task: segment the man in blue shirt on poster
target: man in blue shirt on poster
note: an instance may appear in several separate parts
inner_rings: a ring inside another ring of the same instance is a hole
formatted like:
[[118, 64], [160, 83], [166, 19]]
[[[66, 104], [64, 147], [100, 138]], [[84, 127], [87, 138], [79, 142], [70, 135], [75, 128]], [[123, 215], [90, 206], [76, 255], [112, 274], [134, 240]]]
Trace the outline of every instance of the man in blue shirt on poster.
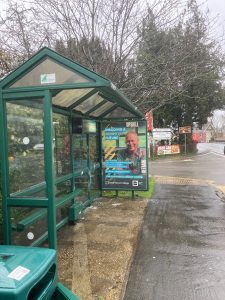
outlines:
[[126, 148], [117, 151], [117, 160], [120, 161], [129, 162], [126, 166], [131, 172], [133, 174], [138, 175], [136, 174], [141, 174], [141, 160], [145, 158], [145, 154], [144, 151], [139, 148], [139, 143], [138, 136], [136, 132], [131, 131], [126, 134], [125, 138]]

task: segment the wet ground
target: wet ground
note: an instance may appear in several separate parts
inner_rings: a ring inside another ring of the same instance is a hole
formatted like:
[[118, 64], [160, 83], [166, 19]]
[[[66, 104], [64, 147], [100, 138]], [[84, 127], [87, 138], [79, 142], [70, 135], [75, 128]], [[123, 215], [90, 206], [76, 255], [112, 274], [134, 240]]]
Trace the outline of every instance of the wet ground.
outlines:
[[121, 299], [127, 279], [130, 265], [134, 255], [140, 230], [142, 225], [143, 217], [148, 201], [144, 200], [127, 200], [121, 199], [101, 199], [93, 204], [93, 206], [87, 210], [83, 218], [74, 226], [66, 226], [61, 229], [58, 236], [59, 248], [59, 278], [62, 283], [80, 297], [81, 300], [116, 300]]
[[225, 300], [225, 204], [216, 194], [215, 186], [207, 181], [173, 177], [156, 176], [156, 186], [154, 198], [149, 201], [145, 200], [102, 199], [89, 208], [84, 217], [74, 226], [66, 226], [59, 231], [59, 273], [60, 281], [83, 300], [185, 300]]
[[173, 184], [166, 184], [165, 180], [156, 186], [154, 197], [149, 203], [147, 213], [145, 217], [139, 245], [131, 269], [124, 300], [225, 300], [225, 204], [216, 196], [214, 188], [206, 184], [197, 183], [197, 185], [191, 184], [185, 185], [181, 183], [175, 178]]
[[150, 168], [150, 173], [156, 176], [156, 187], [153, 199], [147, 200], [102, 199], [94, 204], [86, 213], [84, 217], [74, 226], [66, 226], [59, 231], [59, 277], [61, 282], [79, 296], [81, 300], [225, 300], [225, 204], [223, 195], [219, 190], [219, 186], [225, 193], [224, 178], [224, 157], [210, 153], [206, 153], [197, 157], [182, 159], [175, 161], [169, 159], [151, 163]]
[[151, 175], [171, 176], [176, 177], [183, 177], [195, 179], [209, 180], [213, 181], [218, 185], [225, 185], [225, 178], [224, 174], [225, 166], [225, 156], [220, 148], [224, 145], [218, 144], [199, 144], [199, 150], [198, 155], [183, 157], [171, 158], [167, 157], [166, 159], [162, 158], [155, 161], [151, 161], [149, 169]]

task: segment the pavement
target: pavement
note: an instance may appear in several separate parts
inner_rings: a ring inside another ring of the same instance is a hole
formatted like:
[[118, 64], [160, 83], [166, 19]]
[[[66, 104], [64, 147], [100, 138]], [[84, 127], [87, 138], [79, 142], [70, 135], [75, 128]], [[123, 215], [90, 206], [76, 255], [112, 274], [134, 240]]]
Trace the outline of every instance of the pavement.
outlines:
[[161, 184], [156, 184], [155, 193], [153, 199], [149, 202], [147, 212], [144, 218], [143, 228], [141, 234], [138, 247], [132, 264], [124, 298], [124, 300], [225, 300], [225, 262], [224, 258], [225, 232], [225, 203], [220, 198], [216, 192], [215, 186], [203, 181], [189, 181], [188, 185], [178, 178], [174, 178], [173, 184], [171, 184], [171, 178], [167, 183], [160, 178]]
[[[75, 226], [65, 226], [58, 233], [59, 251], [58, 259], [59, 263], [59, 280], [71, 290], [82, 300], [174, 300], [201, 300], [225, 300], [224, 290], [225, 266], [219, 267], [218, 263], [221, 259], [225, 242], [222, 238], [219, 249], [214, 256], [212, 249], [205, 253], [201, 248], [197, 254], [194, 244], [188, 248], [188, 235], [195, 233], [196, 238], [192, 243], [198, 243], [199, 231], [204, 232], [198, 221], [202, 216], [187, 215], [197, 209], [196, 204], [198, 202], [198, 211], [209, 212], [212, 208], [210, 202], [213, 201], [215, 213], [209, 223], [211, 227], [203, 234], [210, 235], [211, 230], [216, 237], [216, 229], [221, 234], [225, 233], [222, 229], [225, 225], [221, 213], [221, 208], [225, 211], [222, 200], [225, 187], [221, 188], [214, 186], [212, 182], [205, 180], [201, 180], [163, 176], [156, 176], [156, 189], [153, 199], [141, 199], [102, 198], [94, 203], [85, 213], [84, 217]], [[205, 254], [207, 259], [200, 261], [208, 272], [212, 273], [213, 284], [210, 288], [209, 278], [205, 276], [203, 271], [198, 274], [202, 279], [198, 279], [193, 275], [197, 267], [202, 268], [198, 262], [192, 273], [191, 266], [197, 262], [198, 255], [201, 259]], [[165, 242], [168, 247], [169, 230], [174, 222], [173, 233], [179, 224], [183, 231], [174, 236], [169, 249], [162, 251], [161, 245]], [[180, 195], [184, 195], [179, 202], [175, 202], [177, 190]], [[176, 290], [177, 283], [184, 291], [183, 295]], [[216, 292], [216, 279], [220, 281], [219, 292]], [[187, 270], [185, 280], [181, 280], [184, 268]], [[147, 244], [152, 246], [144, 251], [143, 245]], [[217, 218], [222, 225], [213, 225]], [[179, 213], [187, 222], [181, 226], [182, 220]], [[216, 264], [216, 269], [211, 271], [212, 264]], [[192, 276], [192, 280], [188, 279], [188, 271]], [[178, 261], [177, 269], [172, 267]], [[167, 217], [170, 206], [172, 210]], [[161, 241], [156, 239], [162, 235]], [[154, 234], [150, 229], [154, 227]], [[210, 240], [206, 243], [216, 242]], [[206, 197], [207, 203], [203, 203]], [[185, 206], [187, 210], [184, 216]], [[172, 272], [176, 274], [171, 277]], [[190, 288], [192, 293], [188, 294]], [[183, 234], [187, 239], [182, 238]], [[174, 220], [171, 216], [176, 216]]]
[[148, 200], [113, 198], [101, 198], [90, 207], [86, 211], [82, 219], [75, 226], [65, 226], [59, 231], [58, 238], [58, 242], [59, 246], [58, 250], [59, 280], [82, 300], [116, 300], [121, 299], [126, 285], [130, 267], [136, 248]]

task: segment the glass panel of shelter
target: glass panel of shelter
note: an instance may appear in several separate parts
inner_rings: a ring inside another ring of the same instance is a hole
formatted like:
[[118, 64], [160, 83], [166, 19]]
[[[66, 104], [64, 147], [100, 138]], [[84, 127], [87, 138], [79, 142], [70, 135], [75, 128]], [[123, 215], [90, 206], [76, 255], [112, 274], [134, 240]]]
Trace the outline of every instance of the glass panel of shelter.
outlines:
[[92, 108], [104, 101], [104, 99], [96, 93], [97, 94], [95, 94], [91, 96], [86, 100], [79, 105], [74, 108], [77, 111], [79, 111], [85, 114], [87, 112]]
[[[91, 201], [95, 197], [99, 196], [99, 186], [100, 166], [99, 161], [98, 140], [98, 136], [96, 122], [93, 120], [83, 120], [81, 118], [79, 122], [82, 122], [82, 126], [74, 126], [73, 142], [74, 160], [74, 171], [77, 175], [75, 178], [75, 187], [82, 190], [77, 199], [82, 202]], [[80, 133], [75, 131], [80, 128]]]
[[[16, 245], [29, 246], [34, 246], [39, 244], [40, 238], [42, 242], [48, 243], [47, 240], [48, 227], [47, 224], [47, 208], [37, 208], [25, 207], [27, 208], [21, 207], [11, 207], [10, 212], [12, 224], [12, 244]], [[35, 223], [32, 219], [32, 215], [35, 219]]]
[[93, 199], [99, 196], [100, 194], [100, 163], [98, 143], [98, 135], [96, 130], [96, 133], [90, 133], [89, 136], [89, 151], [90, 161], [89, 165], [90, 171], [90, 198]]
[[85, 89], [73, 89], [63, 90], [56, 94], [52, 99], [53, 104], [56, 105], [63, 107], [68, 107], [73, 104], [76, 104], [77, 101], [86, 95], [94, 89], [92, 88], [87, 88]]
[[[44, 153], [43, 130], [44, 126], [43, 115], [43, 99], [26, 99], [6, 102], [6, 117], [8, 133], [8, 160], [9, 170], [8, 177], [10, 198], [19, 198], [22, 205], [23, 199], [30, 198], [34, 199], [46, 197], [44, 166]], [[31, 245], [40, 239], [44, 233], [47, 239], [47, 208], [24, 207], [10, 207], [9, 210], [12, 231], [11, 232], [11, 243], [17, 245]]]
[[53, 115], [54, 141], [54, 155], [55, 167], [56, 177], [58, 177], [71, 173], [71, 153], [70, 140], [69, 121], [68, 116], [65, 116], [61, 114], [55, 113]]
[[118, 116], [123, 116], [123, 118], [128, 118], [137, 117], [128, 111], [120, 107], [118, 107], [116, 108], [106, 115], [103, 117], [106, 119], [114, 118], [118, 118]]
[[74, 83], [78, 83], [93, 82], [92, 80], [77, 72], [57, 62], [50, 58], [45, 58], [19, 79], [14, 82], [10, 87], [11, 88], [23, 87], [32, 86], [40, 86], [56, 84]]
[[85, 203], [88, 199], [89, 194], [88, 193], [88, 185], [89, 181], [88, 174], [88, 146], [87, 135], [82, 133], [74, 133], [72, 138], [73, 140], [73, 149], [74, 153], [73, 154], [74, 160], [73, 171], [75, 175], [74, 184], [75, 182], [75, 189], [81, 190], [80, 191], [79, 195], [77, 195], [76, 200], [80, 202]]
[[94, 117], [98, 117], [109, 109], [115, 105], [116, 104], [112, 102], [108, 102], [104, 104], [103, 105], [92, 112], [89, 114]]
[[44, 169], [44, 157], [43, 128], [44, 124], [43, 119], [43, 101], [39, 99], [30, 101], [21, 100], [6, 102], [8, 136], [8, 152], [9, 174], [9, 190], [10, 194], [30, 187], [41, 182], [45, 182]]
[[[44, 142], [43, 99], [27, 99], [12, 101], [6, 103], [7, 113], [7, 120], [9, 143], [8, 147], [9, 167], [9, 186], [12, 197], [24, 199], [28, 198], [31, 199], [46, 197], [46, 190], [44, 160]], [[70, 117], [57, 113], [53, 113], [53, 123], [54, 137], [53, 141], [54, 151], [55, 175], [59, 179], [55, 189], [56, 205], [57, 209], [56, 213], [57, 223], [68, 216], [69, 207], [73, 203], [74, 199], [63, 205], [58, 205], [61, 199], [76, 189], [81, 191], [75, 198], [75, 201], [79, 201], [83, 203], [99, 195], [99, 184], [100, 168], [98, 150], [98, 135], [96, 131], [96, 123], [92, 120], [83, 120], [83, 131], [79, 133], [72, 133], [72, 143], [71, 144]], [[24, 245], [36, 245], [47, 238], [48, 229], [47, 222], [47, 208], [40, 208], [35, 207], [11, 207], [10, 210], [13, 231], [11, 236], [13, 244]], [[61, 177], [68, 176], [65, 180], [60, 180]]]

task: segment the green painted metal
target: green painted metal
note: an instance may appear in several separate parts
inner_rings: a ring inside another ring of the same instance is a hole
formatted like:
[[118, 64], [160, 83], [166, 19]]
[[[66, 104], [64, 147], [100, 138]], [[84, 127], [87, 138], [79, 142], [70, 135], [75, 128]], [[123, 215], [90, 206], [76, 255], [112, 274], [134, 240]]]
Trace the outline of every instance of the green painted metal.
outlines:
[[111, 112], [116, 108], [118, 107], [118, 104], [114, 104], [112, 107], [100, 115], [99, 118], [101, 119], [105, 116]]
[[1, 127], [0, 133], [0, 137], [1, 141], [0, 146], [0, 157], [1, 165], [2, 195], [2, 200], [3, 222], [3, 236], [4, 244], [8, 244], [7, 245], [11, 243], [11, 229], [10, 214], [10, 210], [8, 209], [7, 200], [6, 200], [9, 194], [9, 181], [8, 176], [9, 172], [8, 163], [8, 154], [6, 140], [7, 142], [7, 136], [6, 111], [6, 107], [5, 103], [2, 98], [2, 93], [1, 93], [0, 94], [0, 129]]
[[130, 102], [129, 101], [127, 97], [120, 92], [119, 91], [119, 90], [106, 87], [103, 87], [102, 86], [101, 91], [103, 94], [105, 99], [108, 99], [110, 102], [110, 99], [113, 99], [115, 103], [116, 103], [121, 107], [140, 118], [145, 118], [144, 114], [143, 114]]
[[53, 121], [51, 96], [49, 90], [45, 90], [44, 107], [44, 146], [45, 144], [44, 151], [45, 173], [46, 186], [48, 201], [48, 230], [51, 234], [48, 235], [49, 248], [57, 249], [56, 219], [55, 195], [54, 192], [54, 176], [55, 172], [54, 172], [53, 149], [53, 132], [52, 127]]
[[102, 131], [102, 127], [101, 122], [98, 122], [97, 125], [97, 129], [100, 134], [99, 133], [98, 138], [99, 154], [100, 170], [99, 181], [100, 179], [100, 185], [101, 197], [102, 195], [102, 166], [103, 168], [102, 161], [102, 137], [101, 133]]
[[[29, 226], [33, 224], [37, 221], [43, 218], [47, 215], [47, 211], [46, 209], [42, 209], [37, 212], [35, 212], [31, 214], [27, 217], [20, 221], [16, 225], [16, 229], [20, 231], [23, 230]], [[81, 193], [81, 189], [78, 189], [56, 201], [56, 209], [62, 207]], [[17, 206], [21, 206], [19, 205], [14, 205]], [[73, 204], [73, 203], [74, 202], [70, 203]], [[29, 207], [29, 205], [26, 206]], [[25, 206], [24, 204], [23, 206]]]
[[[31, 246], [36, 247], [34, 246], [39, 246], [45, 242], [47, 240], [49, 235], [48, 232], [46, 232], [37, 239], [29, 246]], [[69, 221], [69, 217], [67, 217], [65, 218], [58, 223], [56, 225], [56, 231], [58, 230], [66, 224], [68, 224]]]
[[4, 90], [3, 92], [3, 96], [4, 100], [11, 101], [9, 100], [14, 101], [18, 99], [22, 99], [27, 98], [25, 99], [29, 98], [29, 101], [32, 101], [37, 99], [38, 98], [43, 98], [44, 96], [44, 91], [34, 91], [34, 88], [32, 91], [28, 92], [21, 92], [21, 90], [20, 90], [15, 93], [16, 92], [11, 93], [11, 91], [8, 91], [8, 92]]
[[[47, 86], [48, 89], [48, 90], [53, 92], [56, 90], [76, 89], [87, 88], [101, 88], [104, 86], [103, 83], [94, 83], [96, 82], [91, 83], [87, 82], [89, 83], [83, 82], [85, 83], [67, 83], [60, 85], [56, 84]], [[38, 92], [45, 91], [46, 87], [46, 86], [37, 86], [33, 87], [26, 87], [8, 88], [3, 90], [3, 94], [8, 94], [10, 93], [15, 94], [19, 92], [23, 92], [25, 93], [29, 92], [33, 92], [34, 90]], [[1, 80], [0, 83], [1, 85]]]
[[85, 205], [83, 203], [79, 202], [75, 202], [69, 209], [69, 221], [75, 221], [81, 218], [83, 215], [82, 213], [85, 207]]
[[[16, 201], [23, 197], [24, 196], [28, 196], [33, 194], [44, 190], [45, 188], [46, 190], [46, 182], [43, 182], [18, 192], [12, 193], [10, 196], [9, 200], [12, 198], [16, 199], [14, 200]], [[75, 172], [65, 175], [55, 178], [55, 185], [56, 185], [63, 182], [67, 180], [71, 180], [73, 177], [77, 177], [81, 175], [81, 171], [77, 172]], [[37, 197], [33, 198], [32, 199], [36, 201]], [[28, 198], [23, 198], [24, 200], [24, 201]], [[38, 203], [38, 201], [36, 202]], [[38, 206], [40, 205], [36, 205]], [[41, 206], [41, 203], [40, 204]]]
[[[0, 136], [3, 141], [0, 145], [1, 173], [4, 174], [2, 181], [3, 198], [5, 199], [3, 208], [5, 217], [4, 224], [6, 243], [11, 243], [10, 207], [26, 207], [47, 208], [49, 246], [55, 249], [57, 244], [56, 235], [56, 231], [59, 225], [56, 222], [56, 209], [66, 204], [70, 201], [72, 205], [79, 206], [75, 200], [80, 191], [75, 184], [75, 178], [84, 174], [88, 174], [89, 178], [89, 184], [88, 199], [82, 204], [83, 209], [92, 203], [91, 188], [90, 152], [88, 147], [88, 167], [78, 172], [71, 171], [69, 174], [55, 178], [52, 139], [53, 141], [52, 113], [55, 112], [70, 118], [70, 126], [72, 117], [78, 117], [95, 120], [101, 120], [116, 108], [120, 107], [134, 115], [134, 118], [127, 118], [121, 120], [139, 120], [144, 118], [143, 114], [137, 110], [135, 106], [107, 79], [84, 67], [66, 58], [47, 48], [43, 48], [35, 55], [13, 72], [0, 81], [0, 125], [4, 130], [1, 131]], [[25, 189], [9, 195], [9, 179], [7, 174], [9, 173], [8, 159], [7, 136], [5, 101], [14, 101], [22, 99], [28, 101], [28, 105], [32, 107], [32, 102], [38, 98], [44, 100], [44, 151], [45, 181]], [[45, 85], [41, 86], [10, 88], [11, 85], [40, 63], [46, 57], [53, 59], [58, 63], [72, 71], [77, 72], [88, 79], [90, 82]], [[81, 97], [68, 108], [54, 105], [52, 105], [52, 97], [62, 90], [71, 89], [79, 89], [82, 88], [94, 88], [89, 93]], [[75, 108], [97, 92], [105, 100], [91, 108], [84, 114], [74, 111]], [[55, 186], [67, 180], [71, 180], [71, 192], [67, 195], [56, 201], [55, 196]], [[111, 102], [115, 103], [111, 108], [104, 112], [98, 117], [90, 117], [90, 114], [107, 102]], [[24, 221], [24, 228], [30, 224], [43, 217], [43, 209], [41, 213], [37, 213], [29, 217], [31, 218]], [[47, 197], [35, 197], [34, 194], [46, 190]], [[72, 166], [74, 166], [73, 147], [73, 143], [71, 143], [71, 156]], [[99, 155], [101, 155], [101, 134], [99, 134], [99, 139], [98, 143], [99, 149]], [[98, 132], [101, 133], [101, 124], [97, 123]], [[100, 171], [100, 188], [102, 185], [102, 175]], [[87, 135], [87, 145], [89, 148], [89, 135]], [[73, 214], [77, 215], [80, 213], [73, 209]], [[68, 218], [66, 218], [59, 224], [64, 224]], [[101, 157], [99, 157], [100, 165], [102, 169]], [[70, 136], [72, 141], [71, 126], [70, 128]], [[43, 235], [38, 241], [43, 240]]]
[[77, 189], [75, 190], [71, 193], [63, 197], [59, 200], [57, 200], [56, 207], [57, 208], [61, 207], [69, 201], [73, 199], [73, 198], [77, 196], [81, 193], [81, 189]]
[[50, 299], [53, 300], [79, 300], [79, 298], [73, 294], [64, 286], [60, 283], [58, 283], [56, 290], [52, 298]]
[[[48, 85], [47, 89], [55, 94], [55, 92], [64, 89], [95, 88], [100, 91], [103, 97], [109, 101], [118, 103], [117, 104], [121, 107], [130, 112], [138, 117], [145, 117], [141, 112], [140, 113], [134, 105], [130, 103], [128, 99], [111, 83], [111, 81], [69, 59], [62, 56], [52, 50], [45, 47], [38, 52], [20, 67], [0, 81], [0, 85], [3, 89], [3, 94], [14, 94], [20, 92], [31, 92], [35, 90], [35, 92], [38, 92], [46, 90], [46, 86], [25, 87], [13, 88], [8, 88], [11, 84], [20, 78], [31, 69], [35, 67], [42, 60], [47, 57], [52, 59], [71, 70], [72, 71], [80, 73], [83, 76], [90, 80], [90, 82], [81, 83], [57, 84]], [[69, 109], [74, 108], [73, 104]], [[84, 101], [84, 99], [80, 102]]]
[[15, 197], [8, 197], [7, 200], [8, 206], [13, 207], [48, 207], [48, 198], [39, 199], [39, 198]]
[[[71, 164], [70, 168], [72, 173], [72, 176], [70, 180], [71, 189], [71, 193], [73, 193], [75, 190], [75, 176], [73, 168], [74, 170], [74, 145], [72, 131], [72, 125], [71, 127], [72, 119], [72, 112], [69, 117], [69, 125], [68, 123], [69, 128], [67, 129], [69, 129], [70, 141], [70, 160]], [[72, 199], [72, 204], [73, 204], [75, 200], [73, 196]]]
[[[56, 251], [51, 249], [13, 246], [4, 246], [0, 246], [0, 256], [2, 257], [1, 264], [0, 298], [5, 300], [32, 299], [51, 299], [57, 285], [56, 258]], [[6, 276], [10, 274], [12, 276]]]
[[21, 191], [10, 194], [10, 196], [11, 198], [16, 197], [29, 196], [33, 194], [41, 191], [45, 189], [46, 187], [46, 182], [42, 182], [38, 184], [37, 184], [25, 189], [21, 190]]
[[[72, 163], [70, 173], [57, 178], [55, 178], [53, 147], [53, 112], [55, 112], [68, 117], [70, 126], [70, 142], [73, 138], [71, 130], [71, 121], [72, 117], [79, 117], [97, 121], [98, 139], [100, 170], [102, 170], [101, 150], [101, 122], [110, 112], [119, 107], [132, 114], [134, 118], [127, 118], [122, 120], [141, 120], [145, 117], [108, 79], [70, 60], [47, 48], [43, 48], [26, 62], [13, 72], [0, 81], [0, 151], [3, 203], [4, 225], [4, 241], [6, 245], [11, 243], [11, 234], [12, 226], [10, 220], [10, 208], [21, 207], [31, 207], [36, 208], [36, 211], [16, 224], [14, 229], [23, 231], [43, 218], [47, 218], [48, 231], [33, 241], [32, 246], [41, 245], [47, 238], [49, 247], [55, 249], [57, 248], [57, 230], [70, 221], [75, 221], [80, 218], [85, 208], [91, 204], [95, 199], [91, 193], [92, 187], [91, 182], [94, 169], [91, 169], [92, 163], [90, 160], [90, 135], [86, 133], [87, 143], [87, 167], [76, 173], [73, 168], [75, 163], [73, 143], [70, 144], [71, 155], [70, 159]], [[14, 193], [9, 194], [8, 136], [6, 117], [6, 101], [26, 100], [28, 106], [32, 107], [37, 98], [44, 100], [44, 160], [45, 182], [41, 182], [30, 187]], [[80, 73], [83, 77], [87, 78], [90, 82], [57, 84], [37, 86], [28, 86], [12, 88], [10, 86], [39, 64], [45, 58], [49, 58], [72, 71]], [[69, 107], [56, 106], [52, 104], [52, 98], [58, 93], [63, 90], [76, 89], [94, 89], [87, 94], [82, 96]], [[88, 197], [85, 202], [76, 201], [76, 197], [83, 191], [77, 188], [75, 183], [76, 177], [83, 175], [85, 173], [89, 181], [88, 188]], [[102, 102], [92, 107], [84, 114], [76, 111], [76, 107], [93, 96], [97, 91], [104, 100]], [[60, 300], [65, 299], [77, 300], [79, 299], [59, 283], [52, 299]], [[71, 189], [69, 193], [56, 200], [55, 190], [57, 185], [68, 180], [71, 182]], [[69, 205], [69, 215], [57, 223], [56, 220], [56, 210]], [[115, 103], [112, 107], [97, 117], [90, 117], [91, 114], [107, 102]], [[45, 191], [47, 196], [44, 197], [34, 196], [34, 194]], [[102, 187], [102, 172], [100, 172], [100, 195]], [[95, 197], [99, 196], [94, 190]], [[36, 288], [35, 293], [40, 292]]]
[[91, 179], [90, 161], [90, 149], [89, 144], [90, 140], [89, 138], [89, 134], [86, 134], [87, 150], [87, 165], [88, 171], [87, 169], [88, 179], [88, 201], [87, 199], [88, 203], [90, 200], [91, 184], [92, 184]]
[[94, 95], [98, 90], [99, 89], [95, 89], [91, 91], [87, 94], [82, 97], [73, 104], [71, 106], [70, 105], [68, 109], [72, 110], [86, 100], [90, 97]]
[[27, 217], [22, 220], [18, 223], [16, 225], [16, 230], [18, 231], [22, 231], [29, 226], [33, 224], [38, 220], [39, 220], [45, 216], [46, 216], [47, 212], [47, 210], [45, 209], [41, 209], [37, 211], [36, 212], [31, 214]]
[[130, 121], [128, 122], [137, 121], [142, 121], [146, 119], [135, 118], [131, 117], [133, 118], [127, 118], [111, 119], [107, 119], [107, 120], [105, 119], [101, 120], [101, 123], [118, 122], [123, 122]]
[[74, 71], [80, 73], [89, 79], [94, 81], [101, 85], [105, 85], [104, 86], [109, 84], [107, 79], [86, 68], [71, 60], [60, 55], [54, 51], [46, 47], [44, 47], [32, 57], [22, 65], [13, 72], [4, 78], [0, 83], [0, 87], [6, 88], [10, 86], [12, 84], [18, 79], [24, 75], [27, 70], [32, 68], [40, 62], [43, 58], [48, 57], [49, 57], [55, 60], [61, 64]]
[[58, 106], [53, 106], [53, 112], [56, 113], [62, 114], [62, 115], [66, 116], [77, 117], [81, 117], [81, 114], [74, 111], [69, 110]]
[[103, 100], [102, 102], [93, 107], [85, 113], [87, 114], [85, 115], [89, 116], [90, 114], [91, 113], [95, 111], [95, 110], [99, 108], [104, 104], [108, 102], [107, 100]]

